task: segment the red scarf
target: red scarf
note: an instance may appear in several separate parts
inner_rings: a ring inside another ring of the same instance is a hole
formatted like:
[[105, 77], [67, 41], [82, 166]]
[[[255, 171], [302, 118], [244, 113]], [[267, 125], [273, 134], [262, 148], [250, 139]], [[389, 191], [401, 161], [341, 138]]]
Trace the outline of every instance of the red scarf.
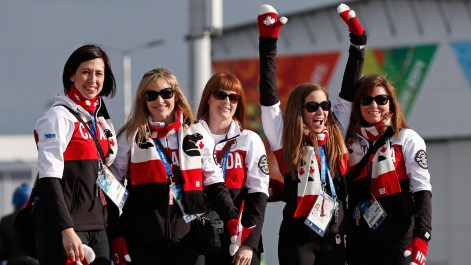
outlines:
[[82, 106], [85, 110], [93, 114], [96, 108], [96, 107], [99, 103], [99, 96], [96, 97], [92, 99], [88, 99], [82, 96], [82, 95], [78, 89], [72, 84], [71, 85], [69, 90], [66, 94], [70, 99], [78, 105]]
[[175, 121], [166, 126], [161, 127], [154, 123], [153, 125], [149, 119], [149, 126], [151, 133], [151, 138], [161, 138], [174, 133], [178, 132], [178, 131], [182, 125], [183, 121], [183, 118], [181, 109], [177, 109], [177, 111], [175, 114]]
[[[395, 150], [390, 139], [385, 144], [376, 151], [376, 153], [371, 155], [369, 163], [371, 182], [371, 191], [375, 197], [383, 197], [400, 192], [401, 192], [401, 188], [393, 159]], [[348, 140], [348, 148], [350, 151], [350, 166], [349, 170], [354, 170], [355, 167], [363, 157], [369, 147], [367, 144], [372, 145], [370, 144], [379, 139], [384, 132], [386, 127], [391, 126], [391, 118], [388, 117], [374, 126], [368, 127], [362, 127], [358, 129], [357, 134], [358, 136]], [[368, 177], [366, 167], [365, 167], [356, 179], [362, 179]], [[360, 137], [366, 139], [361, 142]]]
[[[318, 196], [321, 186], [320, 174], [321, 166], [318, 156], [315, 154], [314, 147], [306, 144], [303, 148], [297, 171], [299, 180], [297, 192], [297, 203], [294, 215], [295, 218], [306, 216], [308, 215]], [[326, 127], [321, 133], [315, 134], [318, 146], [325, 146], [328, 138], [328, 131]], [[313, 141], [312, 132], [305, 127], [304, 136], [305, 142], [311, 145]]]

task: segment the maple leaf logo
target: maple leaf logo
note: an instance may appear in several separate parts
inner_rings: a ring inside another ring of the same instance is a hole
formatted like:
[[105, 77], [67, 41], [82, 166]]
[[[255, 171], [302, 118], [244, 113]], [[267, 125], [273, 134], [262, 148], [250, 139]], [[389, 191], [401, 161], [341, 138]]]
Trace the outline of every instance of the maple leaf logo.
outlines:
[[264, 21], [262, 22], [267, 26], [269, 26], [273, 24], [274, 22], [275, 24], [275, 19], [268, 15]]
[[303, 170], [305, 169], [301, 168], [299, 170], [299, 175], [303, 175], [305, 171]]
[[205, 144], [201, 141], [199, 145], [199, 148], [202, 149], [203, 149], [204, 145]]

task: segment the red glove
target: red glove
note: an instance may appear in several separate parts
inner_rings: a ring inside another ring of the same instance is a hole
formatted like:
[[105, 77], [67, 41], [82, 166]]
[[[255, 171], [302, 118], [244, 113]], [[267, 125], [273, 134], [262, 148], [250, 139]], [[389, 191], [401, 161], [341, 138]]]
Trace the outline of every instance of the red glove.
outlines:
[[355, 11], [351, 10], [350, 9], [347, 5], [342, 3], [337, 7], [337, 11], [340, 16], [345, 22], [348, 26], [349, 30], [353, 35], [360, 36], [364, 33], [364, 29], [363, 27], [357, 18], [356, 15]]
[[88, 246], [84, 244], [82, 244], [82, 245], [84, 252], [84, 259], [81, 261], [73, 261], [69, 258], [67, 258], [66, 263], [66, 265], [88, 265], [94, 261], [96, 256], [93, 250]]
[[412, 253], [411, 265], [424, 265], [426, 261], [426, 256], [428, 247], [428, 243], [422, 239], [417, 237], [414, 237], [404, 253], [404, 257], [409, 257]]
[[230, 236], [230, 240], [231, 240], [229, 248], [229, 252], [231, 256], [234, 256], [235, 254], [238, 250], [240, 246], [242, 246], [245, 241], [255, 227], [255, 225], [251, 227], [247, 228], [242, 226], [241, 220], [243, 211], [244, 209], [244, 201], [242, 201], [240, 208], [238, 219], [230, 219], [226, 224], [227, 229]]
[[115, 265], [124, 265], [128, 264], [125, 262], [131, 262], [131, 258], [130, 258], [125, 239], [123, 237], [119, 237], [112, 240], [112, 255], [113, 261]]
[[278, 15], [276, 10], [272, 6], [264, 4], [266, 5], [260, 5], [258, 18], [259, 36], [262, 38], [278, 38], [279, 33], [280, 29], [288, 20], [285, 16], [278, 19]]

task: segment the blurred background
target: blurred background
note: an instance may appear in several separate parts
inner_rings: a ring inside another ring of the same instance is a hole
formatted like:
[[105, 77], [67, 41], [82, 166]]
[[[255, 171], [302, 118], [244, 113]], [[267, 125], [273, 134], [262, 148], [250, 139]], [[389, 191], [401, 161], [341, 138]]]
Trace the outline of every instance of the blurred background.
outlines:
[[[296, 0], [263, 1], [253, 0], [146, 0], [126, 1], [122, 0], [78, 1], [48, 0], [1, 0], [0, 8], [0, 216], [13, 211], [11, 200], [14, 189], [25, 181], [31, 183], [37, 172], [37, 155], [33, 134], [34, 123], [50, 106], [54, 95], [63, 93], [61, 77], [64, 64], [70, 54], [81, 45], [90, 43], [99, 44], [109, 55], [117, 83], [118, 94], [106, 102], [116, 130], [123, 125], [138, 83], [145, 72], [156, 67], [168, 67], [174, 72], [193, 106], [197, 106], [204, 85], [213, 72], [227, 70], [236, 74], [240, 79], [248, 96], [249, 127], [262, 135], [259, 119], [258, 90], [258, 30], [256, 21], [260, 4], [270, 4], [276, 8], [279, 14], [287, 16], [290, 21], [282, 29], [278, 44], [277, 82], [283, 107], [291, 89], [301, 82], [317, 82], [327, 87], [332, 98], [337, 98], [347, 57], [349, 42], [347, 27], [337, 15], [336, 8], [340, 2], [347, 3], [357, 14], [368, 34], [368, 41], [364, 73], [385, 73], [394, 84], [410, 126], [417, 130], [426, 141], [433, 189], [433, 229], [427, 264], [459, 265], [468, 264], [471, 259], [471, 213], [469, 205], [471, 196], [468, 190], [471, 186], [471, 119], [469, 104], [471, 98], [471, 0], [365, 0], [351, 1], [315, 0], [308, 1]], [[283, 203], [271, 203], [268, 207], [264, 226], [265, 264], [277, 264], [277, 236]], [[275, 164], [271, 163], [271, 177], [280, 178]]]

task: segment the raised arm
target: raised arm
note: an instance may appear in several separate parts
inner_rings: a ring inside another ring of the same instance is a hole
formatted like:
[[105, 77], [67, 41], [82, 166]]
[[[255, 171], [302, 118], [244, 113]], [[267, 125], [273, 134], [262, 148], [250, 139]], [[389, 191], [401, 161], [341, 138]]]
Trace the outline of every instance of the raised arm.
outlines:
[[[283, 123], [276, 85], [276, 58], [277, 47], [276, 47], [278, 35], [281, 27], [286, 23], [288, 19], [284, 17], [278, 19], [278, 15], [275, 9], [269, 5], [261, 5], [259, 10], [258, 23], [260, 38], [259, 46], [260, 66], [260, 84], [259, 82], [262, 123], [264, 132], [268, 139], [272, 151], [276, 152], [281, 150], [281, 132], [283, 128]], [[280, 166], [280, 161], [277, 162]]]
[[351, 103], [353, 102], [356, 91], [356, 82], [361, 78], [364, 61], [365, 46], [367, 42], [367, 36], [363, 27], [357, 17], [355, 11], [351, 10], [346, 4], [340, 4], [337, 8], [337, 12], [344, 22], [347, 24], [349, 32], [350, 40], [349, 55], [343, 77], [338, 102], [334, 103], [333, 111], [340, 123], [345, 134], [349, 122], [351, 111]]

